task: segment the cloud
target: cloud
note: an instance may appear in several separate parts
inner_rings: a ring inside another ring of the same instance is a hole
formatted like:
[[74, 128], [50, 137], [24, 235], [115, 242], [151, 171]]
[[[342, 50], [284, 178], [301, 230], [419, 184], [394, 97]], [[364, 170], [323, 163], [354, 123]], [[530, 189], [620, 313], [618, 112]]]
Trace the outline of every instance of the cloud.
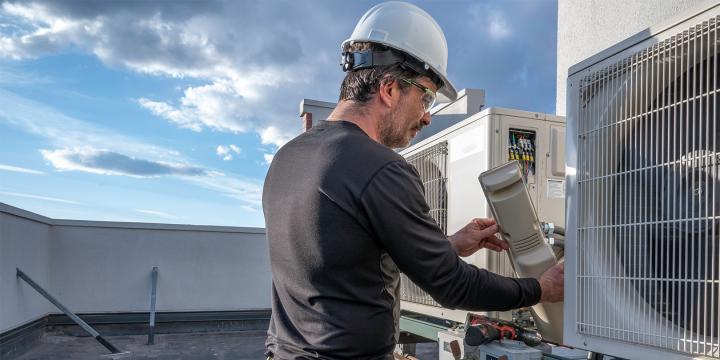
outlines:
[[260, 180], [234, 177], [217, 171], [182, 163], [172, 163], [135, 158], [126, 155], [104, 150], [84, 147], [71, 149], [41, 150], [42, 155], [57, 169], [61, 171], [80, 171], [102, 175], [121, 176], [128, 176], [136, 178], [142, 178], [166, 176], [172, 176], [194, 184], [223, 194], [241, 201], [248, 206], [260, 207], [262, 187]]
[[[351, 32], [359, 17], [370, 7], [371, 3], [324, 0], [313, 1], [311, 6], [301, 1], [71, 1], [56, 0], [43, 2], [3, 2], [0, 14], [6, 26], [0, 29], [0, 57], [23, 59], [65, 52], [92, 54], [107, 65], [153, 76], [191, 78], [193, 86], [183, 85], [178, 96], [166, 98], [151, 94], [139, 94], [138, 106], [174, 125], [193, 131], [205, 129], [235, 133], [256, 133], [264, 143], [279, 146], [300, 132], [297, 104], [304, 98], [334, 101], [343, 75], [338, 66], [338, 46]], [[556, 27], [547, 25], [557, 21], [557, 2], [507, 0], [500, 2], [460, 2], [449, 6], [444, 2], [422, 2], [421, 6], [439, 22], [447, 36], [449, 48], [449, 76], [460, 89], [466, 86], [486, 88], [488, 105], [540, 111], [555, 111]], [[527, 85], [508, 80], [518, 72], [523, 63], [529, 63]]]
[[272, 161], [274, 157], [274, 154], [266, 154], [268, 153], [264, 154], [264, 159], [266, 163], [267, 164], [269, 165]]
[[491, 37], [496, 40], [501, 39], [508, 37], [511, 33], [511, 29], [508, 24], [503, 13], [499, 11], [495, 10], [488, 13], [488, 30]]
[[177, 151], [146, 143], [135, 138], [123, 135], [114, 130], [105, 128], [62, 114], [53, 108], [17, 95], [6, 90], [0, 89], [0, 123], [4, 123], [26, 132], [46, 139], [55, 148], [72, 148], [86, 146], [94, 148], [105, 149], [127, 155], [166, 161], [178, 161], [180, 155]]
[[40, 200], [56, 202], [75, 205], [80, 205], [81, 203], [75, 201], [58, 198], [44, 196], [29, 194], [13, 192], [0, 191], [0, 194], [18, 197]]
[[52, 83], [51, 79], [47, 77], [25, 69], [19, 66], [10, 66], [10, 64], [2, 64], [0, 67], [0, 85], [9, 86], [26, 86], [47, 85]]
[[218, 145], [216, 152], [218, 156], [222, 157], [223, 160], [231, 160], [232, 158], [232, 154], [230, 154], [230, 150], [229, 147], [226, 147], [222, 145]]
[[244, 205], [240, 207], [248, 212], [254, 212], [252, 213], [258, 212], [261, 210], [257, 207], [253, 206]]
[[[508, 0], [497, 2], [465, 2], [466, 21], [459, 21], [455, 18], [459, 12], [435, 12], [441, 9], [440, 4], [434, 4], [435, 9], [427, 9], [432, 15], [439, 14], [437, 19], [448, 36], [449, 54], [449, 78], [460, 87], [467, 86], [486, 89], [486, 105], [540, 112], [555, 113], [556, 61], [557, 29], [554, 25], [557, 21], [557, 2], [549, 1], [535, 1]], [[478, 36], [466, 36], [469, 32]]]
[[366, 10], [367, 4], [343, 4], [324, 0], [311, 6], [301, 2], [285, 1], [273, 2], [225, 1], [184, 2], [110, 2], [80, 3], [73, 1], [47, 1], [21, 2], [2, 2], [0, 14], [14, 25], [11, 30], [0, 30], [0, 57], [26, 59], [64, 52], [79, 52], [93, 54], [107, 65], [126, 68], [143, 74], [197, 79], [200, 84], [186, 87], [179, 98], [140, 97], [137, 101], [141, 107], [179, 127], [195, 131], [206, 129], [236, 133], [256, 132], [264, 144], [280, 146], [300, 132], [299, 120], [296, 115], [297, 104], [305, 97], [334, 98], [343, 75], [337, 63], [338, 45], [350, 32], [358, 17]]
[[182, 128], [186, 128], [198, 132], [202, 131], [202, 123], [182, 111], [177, 109], [166, 103], [153, 101], [145, 98], [141, 98], [137, 100], [141, 106], [151, 111], [155, 115], [168, 120], [176, 124]]
[[258, 78], [260, 83], [268, 82], [267, 86], [277, 81], [272, 79], [284, 77], [267, 70], [265, 74], [257, 74], [239, 79], [216, 79], [211, 84], [186, 88], [178, 104], [174, 104], [142, 98], [138, 101], [141, 106], [149, 110], [154, 114], [171, 122], [183, 128], [187, 128], [198, 132], [205, 128], [221, 132], [242, 133], [254, 131], [260, 135], [263, 144], [272, 144], [280, 147], [299, 132], [299, 120], [295, 123], [289, 123], [286, 116], [282, 116], [277, 113], [277, 109], [288, 109], [290, 104], [271, 104], [271, 101], [254, 89], [258, 86], [253, 78]]
[[44, 175], [45, 173], [41, 171], [19, 167], [12, 166], [8, 165], [0, 164], [0, 170], [2, 171], [6, 171], [24, 173], [36, 175]]
[[[491, 4], [481, 3], [472, 3], [468, 8], [469, 20], [468, 24], [474, 28], [478, 28], [485, 32], [490, 39], [494, 41], [505, 39], [513, 33], [513, 27], [508, 21], [505, 15], [506, 12], [512, 12], [514, 17], [513, 25], [522, 24], [518, 20], [519, 11], [514, 6], [518, 4], [512, 4], [512, 2]], [[483, 41], [487, 37], [482, 37]]]
[[233, 144], [228, 145], [230, 146], [217, 145], [216, 151], [217, 155], [221, 157], [224, 161], [232, 160], [233, 156], [231, 152], [233, 152], [237, 154], [240, 154], [241, 150], [239, 147]]
[[261, 208], [262, 186], [262, 182], [254, 179], [244, 179], [240, 178], [218, 175], [207, 177], [198, 177], [186, 178], [187, 181], [193, 182], [200, 186], [223, 193], [227, 196], [241, 201], [251, 206]]
[[177, 216], [166, 213], [161, 211], [142, 209], [135, 209], [137, 212], [158, 217], [169, 220], [177, 220], [178, 218]]
[[81, 148], [50, 150], [41, 150], [43, 157], [47, 160], [57, 169], [63, 171], [76, 170], [105, 175], [123, 175], [137, 177], [154, 177], [170, 175], [185, 176], [209, 176], [210, 172], [202, 168], [185, 164], [146, 160], [107, 150], [85, 147]]
[[56, 169], [66, 171], [79, 171], [107, 175], [120, 175], [138, 178], [165, 176], [175, 176], [185, 181], [235, 198], [250, 206], [260, 206], [262, 186], [260, 180], [238, 177], [195, 165], [177, 151], [143, 142], [135, 138], [67, 116], [52, 108], [24, 98], [7, 91], [0, 89], [0, 122], [16, 127], [26, 132], [45, 138], [55, 149], [45, 150], [42, 154]]
[[517, 82], [523, 85], [527, 85], [529, 74], [528, 75], [529, 69], [527, 64], [523, 64], [518, 72], [511, 77], [512, 80]]
[[280, 147], [292, 139], [293, 136], [284, 131], [280, 128], [276, 126], [269, 126], [261, 131], [260, 134], [262, 144], [272, 144], [278, 147]]

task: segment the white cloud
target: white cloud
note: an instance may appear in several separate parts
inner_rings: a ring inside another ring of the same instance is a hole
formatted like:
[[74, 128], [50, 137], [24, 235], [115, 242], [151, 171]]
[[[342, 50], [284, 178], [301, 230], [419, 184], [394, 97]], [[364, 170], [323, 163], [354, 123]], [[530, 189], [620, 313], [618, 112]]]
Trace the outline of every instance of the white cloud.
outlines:
[[287, 104], [272, 104], [273, 99], [269, 99], [250, 89], [258, 87], [258, 82], [269, 87], [276, 82], [275, 78], [281, 76], [267, 73], [267, 76], [255, 75], [249, 78], [223, 79], [215, 79], [212, 84], [186, 88], [183, 97], [178, 100], [180, 104], [176, 106], [160, 101], [154, 101], [144, 98], [138, 100], [141, 106], [148, 109], [154, 114], [182, 127], [196, 131], [200, 131], [204, 128], [225, 132], [242, 133], [253, 131], [257, 132], [261, 137], [263, 144], [271, 144], [280, 147], [299, 132], [299, 119], [295, 124], [284, 121], [285, 116], [277, 114], [278, 109], [288, 108]]
[[261, 207], [262, 187], [262, 182], [255, 179], [246, 179], [221, 175], [215, 176], [186, 178], [186, 180], [193, 182], [203, 187], [223, 193], [227, 196], [244, 202], [248, 205], [257, 207]]
[[135, 209], [137, 212], [145, 214], [154, 216], [168, 220], [177, 220], [178, 218], [177, 216], [166, 213], [161, 211], [142, 209]]
[[266, 163], [267, 164], [269, 165], [272, 161], [274, 157], [274, 154], [266, 154], [268, 153], [264, 154], [264, 159]]
[[493, 10], [488, 12], [488, 31], [491, 37], [496, 40], [505, 38], [511, 34], [511, 29], [503, 13], [497, 10]]
[[241, 153], [241, 150], [237, 145], [231, 144], [228, 146], [218, 145], [216, 149], [216, 154], [221, 157], [224, 161], [232, 160], [233, 156], [232, 152], [239, 154]]
[[491, 40], [495, 41], [504, 39], [512, 34], [513, 31], [506, 18], [504, 11], [497, 7], [501, 4], [493, 4], [477, 3], [472, 3], [468, 8], [469, 21], [468, 23], [473, 30], [479, 29], [487, 33], [487, 37]]
[[188, 114], [182, 111], [177, 109], [166, 103], [153, 101], [145, 98], [141, 98], [137, 100], [141, 106], [151, 111], [155, 115], [166, 119], [176, 124], [182, 128], [186, 128], [198, 132], [202, 131], [202, 123], [201, 123]]
[[0, 89], [0, 123], [5, 123], [29, 133], [45, 138], [51, 146], [58, 148], [92, 147], [105, 149], [127, 155], [166, 161], [178, 161], [181, 157], [177, 151], [149, 144], [121, 134], [116, 131], [98, 126], [63, 114], [52, 108], [31, 100], [18, 96], [11, 92]]
[[292, 139], [293, 135], [292, 134], [282, 130], [281, 128], [274, 126], [270, 126], [265, 128], [260, 131], [260, 135], [262, 144], [273, 144], [279, 148]]
[[230, 154], [230, 148], [219, 144], [216, 150], [217, 155], [223, 158], [223, 160], [231, 160], [232, 158], [232, 154]]
[[0, 65], [0, 85], [20, 86], [43, 85], [47, 85], [53, 82], [46, 76], [40, 75], [34, 72], [21, 68], [22, 67], [9, 66], [9, 64]]
[[173, 175], [178, 176], [207, 176], [213, 173], [203, 168], [186, 164], [142, 159], [103, 149], [98, 149], [90, 147], [80, 147], [69, 149], [44, 150], [40, 151], [44, 158], [50, 162], [55, 168], [61, 171], [81, 171], [104, 175], [123, 175], [141, 178]]
[[252, 213], [259, 212], [260, 210], [260, 208], [253, 206], [244, 205], [240, 207], [247, 211]]
[[195, 165], [175, 150], [149, 144], [104, 128], [61, 114], [52, 108], [18, 96], [10, 92], [0, 89], [0, 122], [16, 127], [26, 132], [45, 138], [56, 149], [42, 152], [43, 156], [57, 169], [63, 171], [79, 171], [107, 175], [124, 175], [138, 178], [162, 176], [174, 176], [186, 181], [236, 198], [250, 205], [259, 206], [262, 188], [260, 180], [237, 177]]
[[109, 151], [85, 147], [71, 149], [45, 150], [41, 151], [44, 157], [57, 169], [61, 171], [80, 171], [102, 175], [127, 176], [139, 178], [166, 176], [172, 176], [205, 188], [222, 193], [227, 196], [240, 200], [246, 205], [260, 207], [262, 187], [260, 180], [235, 177], [216, 171], [184, 163], [171, 163], [135, 158]]
[[0, 164], [0, 170], [5, 171], [24, 173], [36, 175], [44, 175], [45, 173], [41, 171], [19, 167], [12, 166], [8, 165]]
[[47, 201], [63, 203], [68, 204], [77, 205], [82, 204], [75, 201], [58, 198], [29, 194], [13, 192], [0, 191], [0, 194], [18, 197]]
[[[331, 8], [343, 9], [340, 5], [331, 3], [310, 7], [305, 4], [291, 2], [259, 6], [253, 2], [216, 1], [204, 2], [101, 2], [89, 4], [53, 2], [3, 2], [1, 10], [9, 21], [24, 24], [9, 32], [0, 32], [0, 57], [19, 59], [33, 58], [70, 50], [92, 53], [107, 65], [126, 67], [136, 72], [155, 75], [198, 79], [200, 84], [185, 88], [182, 96], [176, 99], [160, 99], [147, 96], [137, 99], [139, 106], [180, 127], [195, 131], [206, 129], [236, 133], [256, 132], [264, 143], [280, 146], [300, 132], [299, 120], [295, 115], [297, 103], [311, 91], [315, 94], [324, 93], [334, 98], [342, 74], [336, 60], [337, 43], [341, 42], [348, 26]], [[356, 21], [357, 14], [345, 14], [349, 23]], [[275, 26], [267, 27], [270, 20]]]
[[527, 64], [523, 64], [520, 69], [520, 70], [513, 74], [512, 79], [514, 81], [525, 86], [526, 86], [528, 82], [529, 72], [529, 68]]

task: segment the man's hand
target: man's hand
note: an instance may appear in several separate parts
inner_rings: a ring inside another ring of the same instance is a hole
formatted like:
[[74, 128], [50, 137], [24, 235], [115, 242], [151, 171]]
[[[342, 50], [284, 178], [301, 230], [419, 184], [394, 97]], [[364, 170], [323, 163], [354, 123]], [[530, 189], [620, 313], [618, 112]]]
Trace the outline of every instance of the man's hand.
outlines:
[[463, 257], [471, 255], [480, 249], [485, 248], [499, 252], [505, 250], [509, 249], [509, 245], [506, 241], [502, 240], [495, 236], [498, 230], [495, 220], [490, 218], [475, 218], [467, 225], [453, 235], [448, 237], [448, 239], [458, 255]]
[[561, 262], [545, 271], [540, 277], [539, 282], [542, 290], [540, 302], [545, 303], [550, 303], [563, 301], [564, 295], [564, 263]]

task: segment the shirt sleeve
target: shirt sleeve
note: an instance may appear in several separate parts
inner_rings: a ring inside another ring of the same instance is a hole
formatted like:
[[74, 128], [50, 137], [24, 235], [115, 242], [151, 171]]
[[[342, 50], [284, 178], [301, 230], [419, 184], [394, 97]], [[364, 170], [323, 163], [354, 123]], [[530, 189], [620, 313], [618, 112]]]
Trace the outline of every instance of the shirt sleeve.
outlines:
[[360, 196], [359, 211], [363, 212], [368, 226], [402, 272], [429, 294], [444, 307], [478, 311], [503, 311], [533, 305], [539, 302], [541, 290], [538, 280], [532, 278], [511, 278], [498, 275], [476, 267], [461, 260], [451, 246], [447, 238], [429, 213], [429, 208], [424, 197], [424, 189], [415, 169], [405, 161], [397, 161], [387, 164], [377, 172]]

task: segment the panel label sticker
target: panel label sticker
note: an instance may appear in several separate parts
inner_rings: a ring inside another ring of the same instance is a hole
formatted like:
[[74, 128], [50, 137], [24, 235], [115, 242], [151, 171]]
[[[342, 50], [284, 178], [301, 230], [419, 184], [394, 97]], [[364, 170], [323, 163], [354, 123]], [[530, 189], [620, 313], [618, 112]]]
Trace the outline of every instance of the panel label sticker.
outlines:
[[565, 198], [565, 180], [561, 180], [547, 179], [547, 198]]

